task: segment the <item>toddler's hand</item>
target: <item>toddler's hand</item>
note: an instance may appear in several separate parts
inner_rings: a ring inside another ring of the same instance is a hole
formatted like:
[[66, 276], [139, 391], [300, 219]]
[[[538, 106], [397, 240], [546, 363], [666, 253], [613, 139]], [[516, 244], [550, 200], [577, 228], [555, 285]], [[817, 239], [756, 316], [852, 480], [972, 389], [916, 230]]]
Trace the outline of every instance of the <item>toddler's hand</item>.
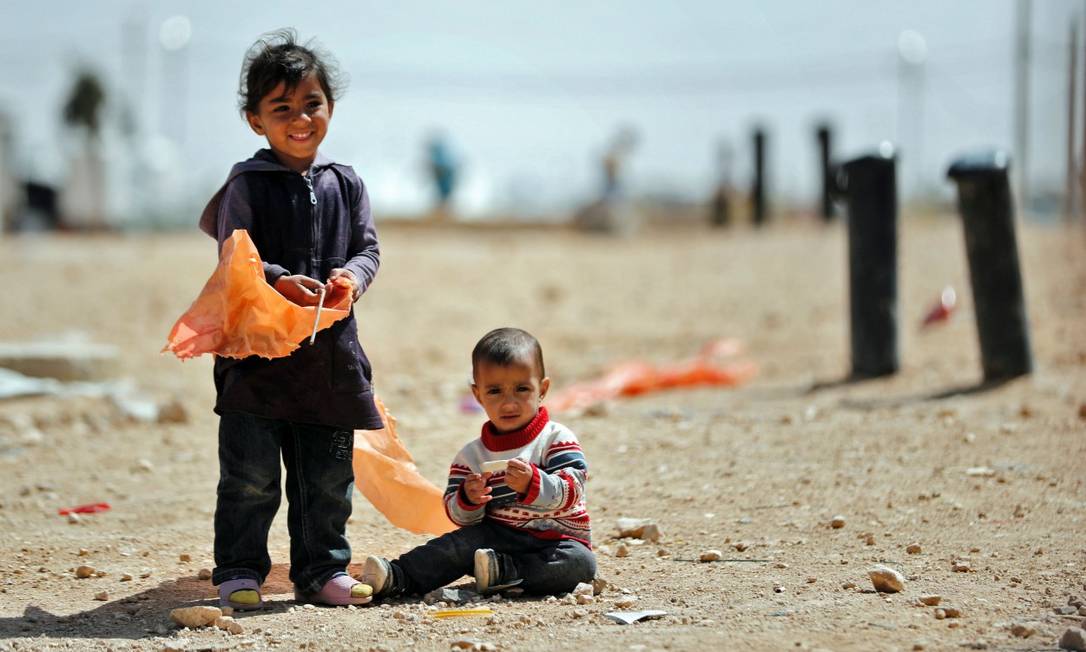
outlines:
[[509, 460], [508, 466], [506, 471], [505, 482], [508, 486], [519, 494], [523, 494], [527, 492], [534, 473], [531, 465], [522, 459], [514, 458]]
[[283, 296], [294, 303], [303, 306], [312, 306], [317, 304], [319, 300], [318, 290], [324, 287], [322, 283], [310, 277], [303, 275], [284, 275], [277, 280], [274, 287]]
[[357, 301], [360, 295], [360, 288], [354, 273], [347, 269], [343, 268], [336, 268], [330, 271], [326, 289], [329, 297], [332, 297], [334, 292], [339, 289], [335, 284], [336, 279], [341, 278], [350, 282], [351, 286], [351, 299], [352, 303]]
[[473, 504], [478, 505], [491, 501], [491, 488], [487, 486], [487, 482], [492, 475], [489, 471], [481, 474], [472, 474], [467, 477], [462, 485], [466, 496], [469, 502]]

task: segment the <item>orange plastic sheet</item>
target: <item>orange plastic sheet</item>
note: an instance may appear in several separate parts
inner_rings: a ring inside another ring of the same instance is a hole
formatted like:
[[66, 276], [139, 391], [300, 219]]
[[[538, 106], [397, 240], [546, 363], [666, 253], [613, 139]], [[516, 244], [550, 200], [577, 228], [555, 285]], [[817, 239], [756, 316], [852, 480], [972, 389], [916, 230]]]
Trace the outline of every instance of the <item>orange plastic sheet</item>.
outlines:
[[617, 364], [598, 379], [573, 384], [549, 397], [547, 401], [548, 408], [556, 412], [582, 409], [602, 401], [625, 396], [634, 396], [656, 391], [687, 387], [706, 386], [734, 386], [744, 383], [756, 374], [757, 366], [751, 361], [726, 361], [741, 351], [741, 344], [736, 339], [720, 339], [707, 343], [697, 357], [672, 364], [655, 365], [641, 361], [629, 361]]
[[[288, 300], [266, 282], [260, 257], [247, 231], [238, 229], [222, 245], [219, 264], [192, 305], [174, 324], [163, 351], [170, 351], [182, 360], [208, 353], [240, 359], [255, 354], [269, 359], [288, 356], [312, 333], [316, 308], [299, 306]], [[351, 283], [345, 278], [337, 281], [321, 312], [318, 330], [322, 330], [348, 315], [351, 302]]]
[[386, 425], [382, 430], [356, 430], [354, 442], [353, 466], [356, 486], [362, 493], [393, 525], [417, 533], [444, 534], [457, 528], [446, 515], [442, 498], [443, 491], [421, 476], [410, 454], [397, 435], [395, 418], [389, 414], [382, 401], [376, 397], [377, 406]]

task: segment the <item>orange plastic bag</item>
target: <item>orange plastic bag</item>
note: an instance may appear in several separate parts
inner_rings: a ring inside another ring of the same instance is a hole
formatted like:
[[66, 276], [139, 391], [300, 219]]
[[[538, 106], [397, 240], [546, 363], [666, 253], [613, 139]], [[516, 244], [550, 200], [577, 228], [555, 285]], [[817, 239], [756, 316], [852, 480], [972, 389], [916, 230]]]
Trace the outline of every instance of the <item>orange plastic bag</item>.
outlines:
[[[312, 333], [316, 308], [299, 306], [286, 299], [265, 281], [262, 262], [254, 244], [246, 231], [238, 229], [222, 245], [219, 264], [192, 305], [177, 321], [171, 330], [164, 351], [170, 351], [182, 360], [208, 353], [234, 358], [242, 358], [255, 355], [271, 359], [290, 355]], [[337, 279], [337, 287], [326, 300], [320, 315], [319, 331], [348, 315], [351, 303], [351, 285], [347, 279]]]
[[723, 339], [708, 343], [695, 358], [677, 363], [656, 366], [642, 361], [631, 361], [617, 364], [598, 379], [573, 384], [551, 396], [547, 401], [548, 408], [555, 412], [582, 409], [598, 402], [624, 396], [634, 396], [656, 391], [684, 387], [707, 386], [733, 386], [746, 382], [757, 373], [757, 366], [750, 361], [723, 362], [718, 359], [736, 355], [741, 348], [737, 340]]
[[420, 475], [411, 455], [397, 436], [395, 418], [388, 413], [382, 401], [375, 397], [376, 404], [386, 426], [380, 430], [360, 430], [355, 432], [353, 463], [356, 485], [362, 493], [393, 525], [417, 533], [444, 534], [457, 528], [446, 515], [442, 497], [443, 491]]

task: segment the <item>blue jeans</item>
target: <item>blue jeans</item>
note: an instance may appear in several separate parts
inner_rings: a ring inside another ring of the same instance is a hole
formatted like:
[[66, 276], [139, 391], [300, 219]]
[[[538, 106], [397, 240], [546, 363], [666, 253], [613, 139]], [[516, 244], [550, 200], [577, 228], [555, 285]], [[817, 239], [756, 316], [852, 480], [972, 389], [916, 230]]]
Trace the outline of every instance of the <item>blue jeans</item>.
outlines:
[[262, 583], [272, 568], [267, 546], [268, 532], [281, 500], [280, 480], [281, 476], [280, 456], [286, 469], [287, 521], [290, 538], [290, 577], [296, 588], [305, 593], [317, 592], [335, 573], [344, 572], [352, 556], [345, 532], [345, 524], [351, 512], [353, 432], [327, 427], [258, 417], [241, 413], [225, 413], [220, 417], [219, 434], [220, 478], [217, 489], [214, 548], [215, 565], [211, 581], [216, 585], [231, 579], [246, 578]]
[[571, 592], [579, 582], [591, 582], [595, 575], [596, 565], [594, 555], [588, 547], [578, 541], [540, 539], [528, 533], [484, 520], [481, 524], [462, 527], [415, 548], [392, 562], [394, 582], [398, 593], [423, 594], [447, 584], [463, 576], [474, 574], [474, 554], [477, 549], [489, 548], [503, 554], [513, 565], [516, 576], [524, 581], [519, 585], [526, 593], [541, 595]]

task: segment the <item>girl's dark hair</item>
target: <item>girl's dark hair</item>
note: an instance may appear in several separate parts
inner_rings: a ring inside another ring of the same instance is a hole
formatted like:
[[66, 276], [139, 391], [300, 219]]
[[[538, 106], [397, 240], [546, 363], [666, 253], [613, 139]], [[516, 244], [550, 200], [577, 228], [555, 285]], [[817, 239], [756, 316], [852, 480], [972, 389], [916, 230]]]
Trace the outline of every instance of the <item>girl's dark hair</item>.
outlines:
[[257, 111], [260, 100], [281, 83], [285, 83], [287, 92], [293, 90], [304, 77], [314, 72], [330, 103], [338, 99], [346, 85], [346, 81], [333, 57], [310, 41], [303, 44], [298, 44], [296, 30], [286, 28], [265, 34], [248, 49], [244, 59], [239, 82], [239, 107], [242, 113]]
[[483, 362], [504, 366], [519, 362], [534, 361], [541, 379], [546, 377], [541, 347], [537, 339], [526, 331], [516, 328], [506, 327], [492, 330], [481, 338], [472, 351], [472, 367], [474, 377], [478, 365]]

